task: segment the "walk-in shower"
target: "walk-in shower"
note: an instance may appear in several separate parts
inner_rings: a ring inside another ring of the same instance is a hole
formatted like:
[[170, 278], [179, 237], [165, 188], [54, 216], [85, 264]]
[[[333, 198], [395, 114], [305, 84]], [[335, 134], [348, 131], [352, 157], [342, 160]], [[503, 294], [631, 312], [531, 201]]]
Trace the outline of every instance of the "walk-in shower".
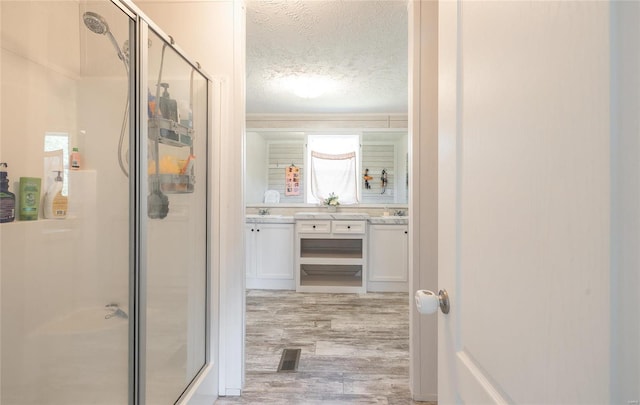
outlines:
[[[195, 386], [194, 379], [207, 371], [209, 275], [209, 191], [210, 78], [129, 0], [25, 0], [0, 2], [2, 23], [0, 161], [9, 163], [10, 190], [17, 192], [20, 177], [47, 178], [45, 159], [52, 155], [63, 156], [77, 146], [83, 158], [79, 170], [70, 169], [67, 158], [60, 159], [69, 205], [66, 219], [39, 219], [0, 224], [0, 403], [13, 405], [156, 404], [175, 403]], [[161, 215], [153, 215], [155, 188], [167, 200]], [[167, 111], [164, 115], [153, 114], [156, 103]], [[163, 94], [156, 93], [161, 76]]]

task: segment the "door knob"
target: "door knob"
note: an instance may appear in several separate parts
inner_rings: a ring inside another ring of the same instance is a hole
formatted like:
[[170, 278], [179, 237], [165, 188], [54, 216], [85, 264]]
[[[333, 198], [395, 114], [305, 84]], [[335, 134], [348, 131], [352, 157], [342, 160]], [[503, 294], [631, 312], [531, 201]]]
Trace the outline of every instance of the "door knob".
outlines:
[[427, 290], [417, 290], [414, 297], [417, 309], [420, 314], [432, 314], [436, 312], [439, 307], [444, 314], [449, 314], [450, 306], [448, 294], [446, 290], [440, 290], [437, 296], [433, 291]]

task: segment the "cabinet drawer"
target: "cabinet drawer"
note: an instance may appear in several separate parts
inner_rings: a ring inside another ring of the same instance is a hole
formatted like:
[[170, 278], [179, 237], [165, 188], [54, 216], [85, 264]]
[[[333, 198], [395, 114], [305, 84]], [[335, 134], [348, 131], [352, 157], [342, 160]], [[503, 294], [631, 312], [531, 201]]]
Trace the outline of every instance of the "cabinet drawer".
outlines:
[[298, 226], [297, 233], [330, 233], [331, 229], [331, 221], [298, 221]]
[[338, 234], [364, 234], [365, 232], [366, 221], [344, 221], [341, 220], [337, 221], [332, 221], [332, 232]]

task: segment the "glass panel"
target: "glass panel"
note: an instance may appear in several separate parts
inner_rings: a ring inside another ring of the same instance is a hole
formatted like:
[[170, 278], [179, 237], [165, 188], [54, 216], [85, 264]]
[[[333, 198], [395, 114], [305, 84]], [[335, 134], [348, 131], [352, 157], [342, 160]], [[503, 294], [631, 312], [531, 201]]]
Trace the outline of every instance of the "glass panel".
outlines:
[[148, 158], [147, 162], [149, 189], [147, 200], [148, 213], [147, 228], [147, 289], [146, 400], [149, 404], [174, 403], [205, 363], [205, 324], [207, 245], [207, 81], [157, 35], [150, 31], [148, 82]]
[[[15, 194], [17, 213], [14, 221], [0, 224], [1, 290], [1, 404], [124, 404], [128, 403], [129, 245], [130, 210], [129, 179], [119, 168], [118, 156], [128, 154], [128, 119], [125, 115], [129, 83], [123, 48], [134, 22], [110, 1], [18, 1], [2, 0], [1, 7], [1, 120], [0, 161], [8, 163], [8, 192]], [[67, 157], [73, 147], [79, 148], [79, 167], [74, 168]], [[19, 191], [19, 179], [36, 178], [31, 190]], [[20, 220], [20, 206], [31, 208], [32, 220]], [[119, 151], [118, 144], [122, 137], [124, 146]]]

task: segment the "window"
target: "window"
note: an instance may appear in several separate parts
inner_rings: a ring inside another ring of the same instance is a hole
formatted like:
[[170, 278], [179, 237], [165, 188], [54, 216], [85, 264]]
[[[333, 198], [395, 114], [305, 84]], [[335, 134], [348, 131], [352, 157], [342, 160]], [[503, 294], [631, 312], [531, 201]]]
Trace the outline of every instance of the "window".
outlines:
[[357, 174], [357, 167], [359, 167], [360, 153], [360, 135], [309, 135], [307, 139], [307, 166], [308, 166], [306, 186], [306, 203], [321, 203], [332, 193], [338, 196], [340, 204], [358, 204], [359, 196]]

